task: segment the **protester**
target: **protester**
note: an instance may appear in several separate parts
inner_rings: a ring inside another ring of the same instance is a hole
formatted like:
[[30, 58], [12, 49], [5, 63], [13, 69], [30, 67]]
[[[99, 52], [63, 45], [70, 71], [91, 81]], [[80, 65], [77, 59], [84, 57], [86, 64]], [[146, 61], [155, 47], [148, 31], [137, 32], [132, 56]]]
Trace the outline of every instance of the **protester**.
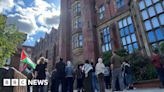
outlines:
[[12, 87], [4, 86], [3, 85], [3, 81], [1, 80], [6, 79], [13, 79], [14, 77], [13, 78], [14, 72], [14, 71], [11, 67], [10, 68], [8, 64], [6, 64], [2, 67], [0, 67], [0, 92], [13, 92], [13, 87], [11, 86]]
[[[47, 69], [46, 72], [46, 80], [48, 80], [49, 82], [50, 75]], [[47, 85], [45, 85], [44, 88], [44, 92], [48, 92], [49, 88], [49, 84]]]
[[123, 91], [124, 87], [123, 80], [122, 72], [121, 63], [122, 65], [121, 57], [115, 53], [117, 52], [115, 51], [113, 51], [112, 54], [111, 60], [111, 64], [112, 78], [112, 92], [114, 92], [116, 89], [116, 84], [117, 78], [118, 78], [120, 90]]
[[[46, 73], [45, 73], [47, 66], [47, 62], [46, 62], [44, 57], [42, 57], [38, 60], [35, 71], [35, 75], [36, 79], [40, 80], [44, 80], [46, 77]], [[37, 86], [37, 92], [44, 92], [44, 88], [43, 90], [44, 86], [45, 85], [41, 85]]]
[[110, 69], [108, 65], [105, 65], [104, 77], [105, 83], [105, 88], [108, 89], [110, 88]]
[[53, 70], [51, 76], [51, 92], [58, 92], [59, 88], [58, 90], [58, 86], [57, 83], [58, 85], [57, 81], [58, 83], [57, 76], [57, 72], [56, 68], [54, 69]]
[[76, 72], [77, 86], [77, 88], [78, 92], [83, 92], [83, 76], [82, 69], [82, 65], [78, 65]]
[[57, 79], [55, 80], [57, 80], [56, 84], [57, 82], [57, 89], [58, 87], [58, 90], [61, 83], [62, 91], [62, 92], [66, 92], [66, 83], [65, 74], [66, 76], [65, 71], [65, 63], [64, 63], [62, 58], [59, 59], [61, 60], [57, 63], [56, 64], [56, 69], [57, 73], [56, 71]]
[[66, 92], [73, 92], [73, 83], [74, 79], [73, 76], [74, 78], [74, 73], [73, 66], [70, 61], [67, 61], [67, 65], [65, 69], [66, 75]]
[[100, 87], [100, 92], [105, 92], [105, 84], [104, 79], [105, 65], [104, 66], [103, 62], [102, 58], [98, 58], [98, 63], [96, 65], [96, 74], [98, 78], [98, 80]]
[[124, 60], [123, 65], [122, 63], [122, 68], [124, 80], [125, 80], [124, 85], [126, 89], [133, 89], [132, 78], [132, 72], [131, 67], [127, 60]]
[[156, 69], [157, 72], [162, 85], [161, 86], [163, 89], [164, 85], [164, 68], [162, 66], [160, 56], [158, 53], [158, 51], [156, 48], [153, 52], [152, 56], [151, 60], [152, 58], [152, 63]]
[[91, 64], [89, 64], [89, 60], [86, 60], [84, 66], [83, 64], [83, 69], [82, 69], [84, 73], [84, 77], [85, 75], [84, 80], [83, 82], [85, 83], [83, 83], [85, 92], [94, 92], [92, 86], [92, 72], [93, 68]]
[[97, 77], [95, 71], [95, 67], [93, 63], [94, 62], [91, 62], [92, 68], [93, 66], [92, 75], [92, 85], [94, 92], [99, 92], [99, 86]]

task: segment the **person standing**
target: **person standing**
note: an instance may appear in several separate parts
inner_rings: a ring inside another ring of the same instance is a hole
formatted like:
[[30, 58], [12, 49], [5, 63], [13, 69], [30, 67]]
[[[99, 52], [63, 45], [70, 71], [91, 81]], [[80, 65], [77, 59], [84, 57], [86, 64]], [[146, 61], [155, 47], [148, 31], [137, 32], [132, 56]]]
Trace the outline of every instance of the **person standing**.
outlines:
[[58, 92], [58, 84], [57, 86], [58, 82], [57, 84], [58, 81], [57, 76], [57, 72], [56, 68], [54, 68], [51, 75], [51, 92]]
[[100, 87], [100, 92], [105, 92], [105, 84], [104, 79], [105, 65], [104, 66], [103, 62], [102, 58], [98, 58], [98, 63], [96, 65], [96, 74], [98, 78], [98, 80]]
[[122, 65], [121, 57], [115, 53], [117, 52], [115, 51], [113, 51], [112, 54], [111, 60], [111, 64], [112, 78], [112, 92], [114, 92], [116, 89], [116, 82], [118, 77], [119, 86], [121, 91], [123, 91], [124, 87], [123, 79], [122, 72], [121, 63]]
[[93, 66], [92, 77], [92, 85], [94, 92], [99, 92], [99, 85], [98, 81], [95, 70], [95, 66], [94, 66], [93, 62], [91, 62], [92, 68]]
[[151, 58], [152, 63], [156, 69], [157, 72], [162, 85], [161, 85], [163, 89], [164, 85], [164, 68], [163, 68], [161, 63], [160, 62], [161, 58], [160, 60], [160, 55], [158, 54], [158, 50], [157, 49], [155, 50], [154, 51]]
[[56, 64], [56, 68], [57, 82], [56, 80], [57, 85], [56, 83], [58, 90], [60, 86], [61, 83], [62, 88], [62, 92], [66, 92], [66, 83], [65, 74], [66, 76], [65, 71], [65, 63], [64, 63], [62, 58], [59, 59], [61, 60], [57, 63]]
[[132, 72], [131, 67], [127, 60], [124, 60], [123, 65], [122, 63], [123, 76], [125, 81], [124, 84], [126, 89], [133, 89], [132, 76]]
[[[45, 80], [46, 76], [46, 73], [47, 63], [44, 57], [42, 57], [38, 60], [38, 64], [36, 66], [35, 71], [35, 75], [36, 79], [41, 80]], [[44, 88], [43, 90], [44, 86], [45, 85], [39, 85], [37, 88], [37, 92], [44, 92]]]
[[105, 85], [106, 89], [109, 89], [110, 85], [110, 69], [108, 65], [105, 65], [105, 69], [104, 74]]
[[94, 92], [92, 86], [92, 72], [93, 68], [91, 64], [90, 65], [89, 60], [86, 60], [84, 66], [83, 64], [83, 69], [82, 69], [84, 73], [84, 77], [85, 75], [84, 80], [83, 82], [85, 83], [83, 83], [85, 92]]
[[78, 65], [76, 72], [77, 86], [77, 88], [78, 92], [82, 92], [83, 90], [82, 91], [83, 85], [83, 76], [82, 69], [82, 65]]
[[74, 72], [73, 67], [70, 61], [67, 61], [67, 65], [65, 69], [66, 77], [66, 92], [73, 92], [73, 85], [74, 77], [73, 79], [74, 75]]

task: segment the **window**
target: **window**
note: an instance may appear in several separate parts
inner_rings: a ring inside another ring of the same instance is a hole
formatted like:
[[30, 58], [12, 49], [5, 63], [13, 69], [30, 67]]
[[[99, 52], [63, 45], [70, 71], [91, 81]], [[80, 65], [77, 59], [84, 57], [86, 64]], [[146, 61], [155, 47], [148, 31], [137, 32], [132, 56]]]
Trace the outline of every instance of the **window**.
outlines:
[[81, 11], [81, 9], [80, 2], [76, 3], [73, 7], [73, 10], [74, 14], [80, 13]]
[[145, 22], [145, 26], [147, 31], [152, 29], [152, 27], [149, 20], [148, 20], [146, 21]]
[[159, 28], [160, 29], [158, 29], [155, 31], [157, 36], [157, 40], [163, 40], [164, 38], [164, 34], [161, 32], [164, 31], [164, 30], [163, 30]]
[[152, 3], [152, 1], [150, 0], [145, 0], [146, 4], [146, 6], [150, 6]]
[[164, 1], [162, 0], [140, 0], [139, 4], [138, 5], [140, 9], [141, 14], [145, 29], [147, 36], [147, 38], [151, 46], [154, 46], [155, 43], [158, 48], [160, 42], [164, 41], [164, 20], [163, 22], [164, 18]]
[[148, 8], [148, 10], [150, 17], [154, 16], [155, 15], [155, 11], [153, 7], [149, 7], [151, 8]]
[[99, 9], [99, 18], [100, 20], [104, 18], [105, 8], [105, 6], [103, 4]]
[[101, 34], [102, 50], [102, 52], [104, 52], [108, 51], [112, 49], [111, 47], [111, 43], [110, 34], [109, 27], [106, 27], [102, 29]]
[[73, 28], [81, 28], [82, 27], [81, 18], [82, 17], [78, 17], [74, 19], [73, 24]]
[[159, 1], [160, 0], [153, 0], [153, 3], [155, 3]]
[[164, 12], [163, 11], [162, 7], [160, 3], [157, 3], [155, 6], [155, 8], [157, 12], [158, 13]]
[[142, 12], [142, 16], [143, 20], [148, 19], [148, 14], [146, 10], [145, 10], [143, 11]]
[[158, 27], [159, 25], [158, 19], [155, 17], [153, 18], [152, 19], [152, 23], [154, 28]]
[[131, 16], [129, 16], [124, 18], [120, 20], [119, 19], [118, 26], [119, 24], [120, 35], [124, 49], [127, 49], [129, 53], [131, 53], [136, 49], [138, 49], [137, 38], [136, 37], [134, 28]]
[[148, 32], [149, 43], [150, 42], [155, 42], [155, 39], [154, 32], [150, 31], [152, 32]]
[[81, 48], [83, 45], [83, 38], [82, 34], [75, 34], [74, 36], [73, 34], [72, 41], [72, 47], [73, 49], [77, 48]]
[[123, 5], [124, 7], [124, 0], [116, 0], [116, 5], [118, 9], [122, 7]]
[[164, 25], [164, 19], [163, 21], [164, 17], [164, 14], [160, 14], [162, 15], [159, 15], [159, 18], [161, 25]]
[[141, 1], [139, 4], [140, 10], [144, 9], [145, 7], [144, 1]]

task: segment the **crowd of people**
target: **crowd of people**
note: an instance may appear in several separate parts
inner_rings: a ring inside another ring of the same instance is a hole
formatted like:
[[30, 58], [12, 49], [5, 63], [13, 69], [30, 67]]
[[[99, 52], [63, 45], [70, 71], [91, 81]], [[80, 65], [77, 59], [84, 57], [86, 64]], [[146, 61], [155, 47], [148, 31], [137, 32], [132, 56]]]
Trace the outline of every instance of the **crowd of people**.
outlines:
[[[86, 61], [82, 64], [77, 65], [77, 67], [70, 61], [63, 62], [65, 61], [61, 58], [60, 58], [59, 62], [57, 62], [54, 69], [50, 75], [47, 71], [47, 62], [45, 58], [41, 57], [39, 60], [39, 62], [34, 72], [34, 77], [37, 79], [44, 79], [49, 78], [46, 76], [50, 76], [50, 80], [49, 81], [50, 85], [49, 89], [48, 86], [44, 87], [45, 86], [37, 86], [36, 88], [36, 92], [48, 92], [48, 88], [49, 90], [50, 88], [51, 92], [73, 92], [74, 88], [78, 89], [77, 90], [77, 92], [105, 92], [105, 89], [111, 89], [112, 92], [118, 90], [122, 91], [126, 89], [133, 89], [132, 71], [131, 66], [128, 61], [129, 60], [122, 60], [122, 59], [119, 55], [118, 56], [114, 50], [112, 53], [111, 61], [110, 59], [110, 65], [104, 65], [103, 60], [102, 58], [98, 58], [98, 60], [94, 62], [90, 62], [89, 60], [84, 60]], [[164, 67], [160, 65], [159, 57], [157, 53], [154, 52], [152, 56], [152, 64], [155, 65], [158, 74], [161, 81], [164, 86]]]

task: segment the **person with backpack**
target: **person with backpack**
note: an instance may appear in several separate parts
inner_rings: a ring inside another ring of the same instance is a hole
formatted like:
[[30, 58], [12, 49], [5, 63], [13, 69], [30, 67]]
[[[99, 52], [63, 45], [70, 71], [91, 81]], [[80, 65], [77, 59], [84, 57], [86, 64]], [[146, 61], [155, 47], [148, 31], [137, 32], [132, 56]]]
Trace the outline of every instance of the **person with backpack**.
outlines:
[[133, 89], [132, 77], [132, 73], [131, 66], [126, 59], [125, 61], [124, 59], [122, 66], [123, 75], [124, 79], [124, 84], [126, 89]]

